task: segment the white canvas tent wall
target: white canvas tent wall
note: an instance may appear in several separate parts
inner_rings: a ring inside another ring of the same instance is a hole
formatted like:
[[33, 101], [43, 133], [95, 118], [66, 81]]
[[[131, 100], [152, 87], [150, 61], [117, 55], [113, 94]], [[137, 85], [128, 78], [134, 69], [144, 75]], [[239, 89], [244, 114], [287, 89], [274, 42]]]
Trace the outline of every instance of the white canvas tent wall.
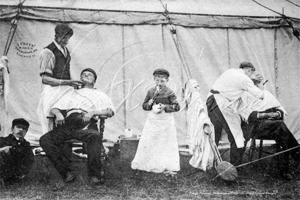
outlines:
[[[209, 90], [214, 82], [225, 69], [238, 67], [239, 63], [246, 60], [251, 61], [264, 76], [269, 81], [266, 86], [273, 94], [277, 95], [289, 114], [286, 118], [286, 123], [298, 139], [300, 139], [300, 129], [299, 120], [300, 108], [298, 104], [300, 97], [300, 82], [298, 78], [300, 74], [299, 42], [293, 34], [291, 29], [281, 15], [273, 12], [250, 0], [229, 0], [225, 1], [195, 0], [182, 1], [168, 0], [154, 0], [148, 1], [124, 0], [120, 1], [114, 0], [75, 0], [71, 1], [61, 0], [48, 1], [36, 0], [26, 0], [21, 9], [18, 5], [19, 1], [6, 1], [0, 0], [0, 52], [3, 52], [10, 27], [10, 23], [19, 10], [20, 17], [17, 29], [8, 54], [10, 71], [10, 90], [7, 101], [8, 105], [5, 109], [2, 96], [1, 121], [1, 136], [9, 133], [11, 120], [17, 117], [25, 117], [31, 124], [27, 138], [34, 144], [38, 144], [38, 139], [42, 134], [36, 111], [41, 91], [41, 80], [39, 76], [38, 56], [40, 51], [54, 39], [54, 26], [60, 22], [69, 24], [74, 30], [74, 34], [68, 46], [72, 53], [71, 72], [73, 78], [78, 79], [80, 71], [87, 67], [93, 68], [98, 74], [96, 87], [102, 89], [112, 98], [117, 110], [116, 116], [106, 121], [105, 137], [115, 141], [119, 135], [123, 133], [125, 128], [131, 128], [137, 133], [141, 133], [147, 113], [140, 108], [147, 91], [153, 84], [152, 73], [154, 69], [163, 67], [169, 70], [171, 74], [169, 85], [176, 93], [181, 103], [181, 89], [188, 78], [184, 66], [188, 67], [192, 77], [200, 82], [204, 102]], [[278, 12], [290, 17], [294, 26], [299, 28], [300, 22], [299, 1], [293, 0], [294, 4], [284, 0], [259, 0], [258, 2]], [[175, 114], [175, 118], [178, 130], [178, 140], [180, 144], [185, 144], [186, 125], [186, 115], [184, 110]], [[170, 30], [169, 22], [175, 26], [182, 53], [180, 58]], [[167, 5], [168, 14], [163, 6]], [[8, 114], [5, 120], [5, 110]]]

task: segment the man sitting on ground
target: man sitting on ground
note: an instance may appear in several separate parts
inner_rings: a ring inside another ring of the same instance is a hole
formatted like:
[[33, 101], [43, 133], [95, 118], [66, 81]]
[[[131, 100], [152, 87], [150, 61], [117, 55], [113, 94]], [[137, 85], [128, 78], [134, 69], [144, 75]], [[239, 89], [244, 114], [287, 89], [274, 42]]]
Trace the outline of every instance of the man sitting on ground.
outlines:
[[25, 177], [29, 172], [31, 168], [34, 161], [34, 156], [29, 143], [24, 138], [27, 132], [29, 127], [29, 123], [22, 118], [12, 120], [12, 133], [5, 137], [0, 137], [0, 180], [3, 184], [12, 183]]
[[[289, 171], [289, 154], [297, 162], [299, 162], [299, 148], [294, 147], [300, 146], [294, 136], [287, 127], [283, 120], [284, 116], [287, 113], [278, 100], [268, 91], [264, 89], [265, 98], [262, 100], [256, 99], [248, 93], [242, 97], [245, 104], [241, 106], [241, 117], [247, 122], [242, 127], [246, 140], [252, 138], [257, 138], [267, 136], [267, 137], [275, 140], [280, 147], [282, 151], [290, 149], [294, 149], [285, 153], [280, 156], [279, 168], [279, 172], [282, 177], [286, 179], [291, 179], [292, 177]], [[255, 85], [263, 91], [263, 85], [262, 83], [263, 77], [258, 74], [254, 76], [253, 75], [252, 79]]]
[[66, 140], [75, 139], [83, 142], [87, 144], [88, 163], [88, 176], [90, 177], [91, 183], [97, 185], [103, 183], [104, 170], [100, 159], [101, 151], [103, 147], [102, 142], [102, 137], [99, 133], [95, 124], [94, 116], [111, 117], [114, 115], [114, 108], [110, 98], [100, 90], [94, 89], [94, 85], [97, 78], [97, 75], [93, 69], [88, 68], [81, 71], [81, 80], [83, 84], [82, 88], [65, 94], [51, 109], [50, 113], [55, 116], [55, 121], [57, 125], [55, 128], [44, 135], [40, 139], [40, 144], [43, 149], [54, 165], [64, 180], [64, 183], [72, 182], [77, 177], [71, 172], [69, 159], [63, 152], [60, 147]]

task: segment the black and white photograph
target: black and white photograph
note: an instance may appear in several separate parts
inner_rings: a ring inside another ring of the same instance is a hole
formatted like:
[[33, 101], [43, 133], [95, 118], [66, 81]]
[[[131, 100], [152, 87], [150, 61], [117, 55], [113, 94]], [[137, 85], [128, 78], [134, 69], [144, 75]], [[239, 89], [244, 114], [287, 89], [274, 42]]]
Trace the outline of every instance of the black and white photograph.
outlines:
[[0, 199], [9, 200], [80, 199], [169, 199], [187, 200], [192, 199], [228, 199], [232, 200], [251, 199], [300, 199], [300, 0], [0, 0]]

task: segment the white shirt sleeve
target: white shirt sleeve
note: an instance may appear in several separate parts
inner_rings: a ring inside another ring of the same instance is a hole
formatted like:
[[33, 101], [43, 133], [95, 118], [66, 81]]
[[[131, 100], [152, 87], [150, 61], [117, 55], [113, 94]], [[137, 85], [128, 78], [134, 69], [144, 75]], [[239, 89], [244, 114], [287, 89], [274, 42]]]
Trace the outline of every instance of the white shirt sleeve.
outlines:
[[40, 59], [40, 75], [45, 74], [53, 75], [53, 70], [56, 62], [55, 57], [52, 51], [46, 48], [41, 51], [39, 61]]
[[254, 84], [252, 80], [248, 77], [246, 78], [245, 79], [244, 85], [245, 91], [246, 91], [253, 95], [253, 96], [257, 98], [262, 99], [264, 98], [264, 92], [256, 86]]
[[102, 104], [101, 108], [102, 107], [104, 109], [110, 108], [115, 114], [115, 108], [111, 100], [107, 95], [103, 93], [102, 100], [101, 98]]

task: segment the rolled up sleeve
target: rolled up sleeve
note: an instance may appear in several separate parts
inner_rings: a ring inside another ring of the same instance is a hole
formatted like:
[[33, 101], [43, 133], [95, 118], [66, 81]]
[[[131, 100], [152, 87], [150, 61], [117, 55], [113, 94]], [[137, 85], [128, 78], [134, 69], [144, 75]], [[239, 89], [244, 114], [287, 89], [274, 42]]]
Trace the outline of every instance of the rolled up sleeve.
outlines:
[[55, 57], [53, 53], [48, 49], [47, 50], [46, 48], [42, 50], [40, 54], [40, 76], [44, 75], [53, 76], [53, 69], [55, 65]]

